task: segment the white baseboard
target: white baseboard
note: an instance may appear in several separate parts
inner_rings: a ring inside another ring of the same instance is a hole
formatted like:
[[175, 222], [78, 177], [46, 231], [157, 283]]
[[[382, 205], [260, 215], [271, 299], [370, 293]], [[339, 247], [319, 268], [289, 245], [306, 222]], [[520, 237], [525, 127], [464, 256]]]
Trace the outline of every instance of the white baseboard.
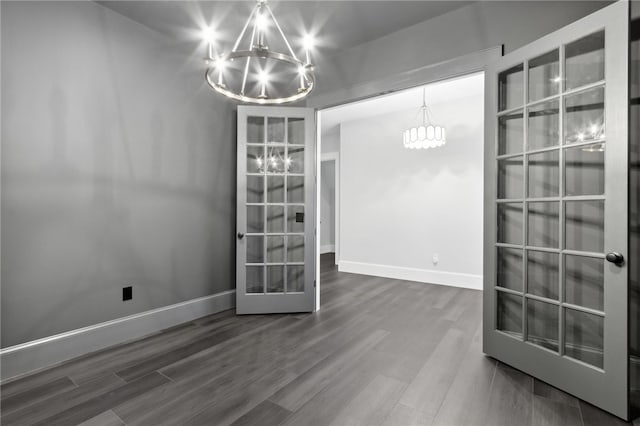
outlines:
[[111, 346], [133, 340], [191, 320], [233, 308], [235, 304], [235, 290], [223, 292], [140, 313], [90, 326], [55, 335], [13, 346], [0, 350], [1, 380], [5, 380], [41, 369], [73, 358]]
[[339, 260], [338, 271], [374, 276], [435, 284], [480, 290], [483, 288], [483, 279], [482, 275], [449, 272], [423, 269], [394, 266]]
[[322, 245], [320, 248], [320, 252], [321, 254], [330, 253], [334, 253], [335, 251], [335, 245]]

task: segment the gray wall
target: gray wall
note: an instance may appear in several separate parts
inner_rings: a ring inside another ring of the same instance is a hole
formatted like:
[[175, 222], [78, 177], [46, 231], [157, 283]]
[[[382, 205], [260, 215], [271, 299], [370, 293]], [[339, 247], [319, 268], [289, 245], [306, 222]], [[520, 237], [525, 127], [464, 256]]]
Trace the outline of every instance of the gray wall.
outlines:
[[[172, 47], [166, 38], [93, 2], [1, 2], [2, 57], [2, 196], [1, 200], [2, 238], [2, 348], [31, 340], [234, 288], [235, 170], [235, 108], [204, 88], [201, 63], [184, 55], [194, 50], [189, 46]], [[122, 286], [133, 285], [133, 300], [122, 303]]]
[[320, 247], [334, 246], [329, 252], [335, 252], [335, 209], [336, 205], [335, 176], [335, 160], [321, 162], [321, 212]]
[[401, 72], [407, 71], [504, 44], [505, 50], [509, 52], [595, 11], [610, 3], [601, 1], [480, 1], [367, 43], [343, 51], [318, 66], [318, 84], [317, 95], [353, 87]]

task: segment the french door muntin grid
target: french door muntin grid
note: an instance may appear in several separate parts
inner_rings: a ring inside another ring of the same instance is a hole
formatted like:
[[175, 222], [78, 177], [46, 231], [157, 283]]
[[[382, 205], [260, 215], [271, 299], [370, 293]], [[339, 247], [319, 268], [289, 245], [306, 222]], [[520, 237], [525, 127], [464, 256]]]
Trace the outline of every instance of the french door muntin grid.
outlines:
[[[262, 237], [262, 263], [246, 262], [245, 267], [247, 271], [251, 268], [260, 267], [262, 271], [262, 292], [257, 292], [247, 284], [245, 294], [252, 295], [304, 293], [304, 251], [306, 246], [305, 241], [304, 222], [302, 222], [302, 229], [298, 232], [289, 232], [289, 209], [294, 213], [304, 212], [304, 190], [301, 191], [303, 197], [295, 202], [289, 202], [289, 178], [296, 178], [304, 184], [304, 163], [305, 149], [304, 140], [300, 143], [291, 143], [289, 136], [289, 126], [291, 118], [286, 117], [268, 116], [261, 117], [249, 116], [247, 120], [247, 125], [253, 120], [262, 121], [262, 142], [253, 141], [247, 136], [247, 161], [249, 161], [249, 152], [252, 148], [262, 150], [262, 170], [256, 173], [246, 172], [247, 179], [253, 176], [262, 177], [262, 202], [246, 202], [247, 209], [253, 206], [262, 207], [262, 232], [246, 232], [247, 242], [253, 237]], [[269, 262], [269, 237], [282, 237], [282, 262]], [[269, 232], [268, 226], [270, 222], [269, 207], [282, 207], [282, 232]], [[282, 202], [272, 202], [270, 192], [269, 177], [282, 177]], [[302, 238], [302, 248], [301, 261], [289, 261], [290, 237]], [[270, 278], [269, 273], [270, 267], [280, 267], [282, 275], [282, 288], [274, 291], [269, 291]], [[283, 128], [282, 142], [270, 140], [270, 120], [276, 120], [281, 121]], [[302, 286], [292, 291], [289, 288], [289, 277], [290, 267], [296, 267], [298, 279], [302, 278]], [[297, 158], [302, 166], [302, 173], [289, 172], [293, 160], [289, 153], [291, 147], [294, 153], [303, 153], [302, 158]], [[282, 162], [283, 170], [274, 172], [269, 170], [276, 167], [269, 160], [275, 156]], [[295, 121], [304, 122], [302, 118], [294, 118]], [[251, 217], [247, 215], [247, 223]], [[246, 229], [250, 229], [249, 222]], [[247, 191], [251, 190], [247, 185]]]
[[[508, 102], [507, 93], [497, 105], [495, 150], [496, 154], [496, 170], [501, 170], [501, 162], [505, 163], [510, 159], [520, 161], [522, 185], [520, 197], [496, 199], [498, 215], [495, 220], [500, 220], [500, 205], [520, 207], [522, 229], [521, 244], [500, 242], [500, 222], [497, 229], [495, 246], [496, 272], [494, 286], [498, 303], [494, 312], [497, 331], [561, 356], [567, 355], [566, 350], [569, 346], [565, 334], [566, 316], [571, 310], [600, 317], [604, 328], [605, 311], [566, 302], [565, 289], [566, 270], [565, 256], [573, 256], [604, 260], [604, 253], [567, 249], [565, 230], [566, 212], [566, 203], [574, 201], [600, 201], [604, 205], [605, 195], [579, 195], [566, 195], [565, 180], [566, 167], [565, 160], [565, 149], [583, 149], [600, 143], [604, 147], [605, 137], [597, 137], [584, 141], [568, 141], [565, 125], [566, 99], [571, 96], [605, 88], [604, 79], [565, 90], [567, 83], [565, 68], [565, 48], [570, 42], [546, 53], [507, 68], [496, 75], [500, 76], [513, 70], [522, 72], [522, 101], [520, 105], [500, 111], [502, 101]], [[558, 248], [529, 245], [529, 225], [530, 203], [553, 203], [557, 205]], [[531, 252], [557, 255], [557, 300], [530, 293], [528, 271]], [[529, 176], [530, 172], [529, 161], [532, 155], [558, 152], [554, 165], [557, 169], [557, 196], [530, 197]], [[558, 86], [554, 94], [531, 100], [529, 94], [530, 61], [554, 54], [557, 50]], [[532, 111], [547, 104], [557, 106], [557, 117], [555, 141], [549, 146], [530, 148], [529, 143], [529, 121]], [[531, 338], [529, 331], [529, 303], [542, 302], [547, 307], [555, 306], [557, 310], [557, 336], [552, 337], [550, 347], [545, 347], [544, 336]], [[521, 291], [499, 286], [505, 284], [498, 281], [501, 248], [518, 250], [521, 258]], [[520, 298], [522, 312], [520, 318], [521, 333], [500, 330], [500, 293]], [[503, 149], [505, 153], [501, 152], [500, 127], [503, 122], [507, 132], [506, 121], [511, 115], [522, 122], [520, 150], [509, 151], [509, 142], [506, 134]], [[509, 178], [506, 169], [503, 177], [500, 172], [496, 176], [497, 198], [501, 196], [500, 179]], [[574, 358], [570, 359], [593, 368], [603, 368], [601, 352], [598, 366]], [[600, 348], [580, 348], [587, 351], [591, 349], [602, 352], [604, 348], [601, 343]]]

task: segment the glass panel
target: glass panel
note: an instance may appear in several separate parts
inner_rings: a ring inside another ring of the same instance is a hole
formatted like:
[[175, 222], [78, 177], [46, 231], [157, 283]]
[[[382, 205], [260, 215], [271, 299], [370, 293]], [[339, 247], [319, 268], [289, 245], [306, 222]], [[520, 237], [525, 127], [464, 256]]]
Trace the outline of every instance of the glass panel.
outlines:
[[285, 118], [275, 117], [267, 117], [267, 143], [285, 143]]
[[559, 123], [559, 101], [555, 100], [546, 102], [528, 108], [528, 137], [527, 142], [529, 150], [539, 149], [558, 145], [560, 132]]
[[515, 295], [499, 291], [497, 291], [497, 329], [518, 337], [522, 337], [522, 296]]
[[267, 236], [267, 263], [284, 263], [284, 236]]
[[273, 206], [269, 205], [267, 208], [267, 233], [284, 233], [284, 206]]
[[264, 143], [264, 117], [249, 116], [247, 119], [247, 143]]
[[246, 262], [249, 263], [264, 263], [264, 236], [246, 236], [247, 251]]
[[287, 238], [287, 262], [304, 262], [304, 236], [298, 235], [289, 235]]
[[569, 255], [565, 255], [565, 275], [565, 302], [603, 311], [604, 301], [604, 259]]
[[304, 206], [289, 205], [287, 208], [287, 232], [292, 233], [304, 233]]
[[604, 79], [604, 61], [605, 57], [604, 46], [605, 37], [604, 30], [573, 42], [566, 45], [565, 52], [565, 62], [566, 88], [567, 90], [575, 88]]
[[247, 194], [246, 203], [260, 203], [264, 202], [264, 176], [247, 176]]
[[267, 293], [280, 293], [284, 292], [284, 265], [278, 265], [276, 266], [267, 266]]
[[565, 143], [576, 143], [602, 139], [605, 135], [604, 117], [604, 88], [600, 87], [565, 97], [565, 129], [564, 131]]
[[264, 173], [264, 147], [260, 146], [247, 146], [247, 173]]
[[246, 293], [264, 293], [264, 266], [246, 266]]
[[559, 248], [559, 202], [532, 202], [528, 204], [528, 228], [527, 245], [540, 247]]
[[287, 203], [304, 203], [304, 177], [300, 176], [287, 176]]
[[522, 111], [503, 115], [498, 118], [498, 155], [500, 155], [523, 152], [524, 131], [523, 126], [523, 116]]
[[569, 196], [578, 195], [600, 195], [604, 194], [604, 157], [605, 143], [566, 149], [564, 157], [565, 165], [565, 195]]
[[604, 201], [599, 200], [597, 201], [567, 201], [565, 204], [565, 247], [568, 249], [595, 252], [603, 252], [604, 248]]
[[536, 154], [532, 154], [528, 156], [528, 197], [547, 197], [558, 196], [559, 192], [559, 150], [554, 150]]
[[527, 341], [554, 351], [558, 351], [559, 317], [559, 306], [531, 299], [527, 299]]
[[559, 276], [559, 254], [555, 253], [532, 251], [528, 251], [527, 256], [528, 261], [527, 272], [527, 293], [556, 300], [558, 300]]
[[268, 151], [267, 164], [268, 165], [267, 170], [268, 173], [284, 173], [285, 169], [285, 156], [284, 147], [280, 148], [274, 147], [269, 147]]
[[304, 292], [304, 265], [290, 265], [286, 267], [287, 269], [287, 292]]
[[528, 64], [529, 101], [533, 101], [555, 95], [559, 92], [560, 81], [559, 58], [559, 50], [557, 49], [530, 60]]
[[300, 173], [300, 174], [304, 173], [304, 147], [289, 147], [288, 152], [288, 159], [287, 157], [288, 165], [288, 172], [293, 173]]
[[523, 250], [510, 248], [498, 247], [497, 250], [497, 286], [511, 289], [519, 291], [523, 291]]
[[502, 72], [498, 76], [499, 111], [510, 109], [523, 105], [524, 80], [523, 65], [521, 64]]
[[247, 233], [264, 233], [264, 206], [256, 206], [250, 205], [246, 206], [247, 220]]
[[304, 140], [305, 133], [304, 118], [288, 118], [288, 144], [297, 144], [304, 145], [305, 139]]
[[582, 361], [603, 369], [603, 336], [604, 318], [596, 315], [567, 308], [565, 308], [565, 355], [572, 358]]
[[498, 218], [497, 222], [498, 242], [516, 244], [522, 244], [523, 226], [523, 220], [522, 203], [499, 203], [497, 206]]
[[268, 176], [267, 180], [268, 184], [267, 191], [267, 203], [284, 203], [284, 176]]
[[523, 197], [524, 170], [523, 161], [523, 157], [516, 157], [514, 158], [510, 158], [498, 160], [498, 199], [515, 199]]

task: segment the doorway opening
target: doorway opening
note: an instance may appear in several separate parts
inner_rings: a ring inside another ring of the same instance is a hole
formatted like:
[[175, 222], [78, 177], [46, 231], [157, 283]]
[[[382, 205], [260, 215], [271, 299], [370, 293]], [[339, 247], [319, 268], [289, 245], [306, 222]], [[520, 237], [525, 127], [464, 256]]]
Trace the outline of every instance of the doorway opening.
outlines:
[[[482, 289], [482, 275], [484, 95], [484, 72], [478, 72], [319, 110], [317, 115], [318, 167], [318, 249], [317, 266], [321, 265], [320, 256], [335, 248], [335, 261], [338, 271], [477, 289]], [[447, 144], [426, 149], [407, 149], [403, 143], [403, 132], [421, 120], [420, 111], [424, 88], [432, 121], [447, 128]], [[329, 214], [332, 183], [335, 189], [334, 222]], [[316, 298], [320, 296], [320, 275], [318, 270]], [[334, 235], [334, 246], [330, 242], [329, 235]], [[335, 183], [327, 175], [334, 177]]]

